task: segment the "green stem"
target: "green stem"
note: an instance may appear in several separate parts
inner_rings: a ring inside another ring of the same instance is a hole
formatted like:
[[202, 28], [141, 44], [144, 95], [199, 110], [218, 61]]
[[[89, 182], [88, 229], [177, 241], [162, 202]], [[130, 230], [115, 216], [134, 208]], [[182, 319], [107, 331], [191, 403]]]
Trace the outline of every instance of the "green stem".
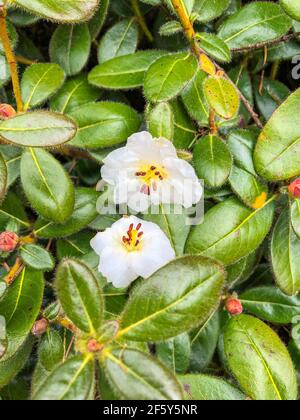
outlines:
[[153, 36], [149, 29], [148, 28], [146, 21], [142, 13], [139, 5], [138, 0], [130, 0], [132, 8], [139, 23], [139, 24], [147, 38], [150, 42], [153, 42], [154, 40]]

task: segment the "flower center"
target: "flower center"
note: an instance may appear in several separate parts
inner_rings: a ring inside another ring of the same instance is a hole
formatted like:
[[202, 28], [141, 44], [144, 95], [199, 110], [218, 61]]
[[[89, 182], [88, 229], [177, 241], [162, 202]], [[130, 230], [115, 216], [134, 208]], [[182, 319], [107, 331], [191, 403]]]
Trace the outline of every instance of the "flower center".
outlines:
[[142, 183], [141, 192], [147, 195], [150, 195], [151, 190], [151, 186], [155, 192], [157, 189], [157, 183], [164, 180], [166, 177], [167, 179], [167, 173], [164, 168], [160, 168], [154, 165], [149, 166], [145, 165], [146, 166], [142, 167], [140, 171], [136, 172], [135, 176], [139, 177]]
[[141, 241], [142, 237], [145, 233], [140, 230], [143, 224], [139, 223], [136, 227], [137, 228], [134, 228], [134, 224], [129, 225], [129, 229], [127, 232], [127, 236], [123, 235], [122, 241], [124, 245], [129, 252], [133, 251], [137, 251], [141, 249], [141, 245], [142, 245]]

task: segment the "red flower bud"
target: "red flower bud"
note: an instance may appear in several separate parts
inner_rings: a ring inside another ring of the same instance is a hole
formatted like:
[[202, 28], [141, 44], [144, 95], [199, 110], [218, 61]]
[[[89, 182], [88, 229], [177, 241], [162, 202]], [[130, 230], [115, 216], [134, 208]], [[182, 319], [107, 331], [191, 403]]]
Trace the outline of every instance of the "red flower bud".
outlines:
[[18, 245], [19, 241], [19, 239], [18, 235], [13, 232], [5, 231], [0, 234], [0, 252], [11, 252], [15, 250]]
[[227, 299], [225, 306], [227, 311], [232, 315], [239, 315], [243, 313], [243, 308], [242, 304], [240, 300], [234, 297], [231, 297]]
[[103, 345], [99, 343], [96, 339], [90, 339], [88, 343], [87, 344], [87, 350], [92, 353], [96, 353], [99, 352], [103, 349]]
[[38, 336], [44, 334], [47, 330], [49, 323], [46, 319], [43, 318], [35, 322], [34, 326], [33, 326], [31, 331], [34, 336]]
[[295, 198], [300, 198], [300, 178], [297, 179], [289, 185], [288, 189], [290, 194]]
[[7, 119], [13, 117], [16, 113], [15, 109], [10, 105], [8, 104], [0, 104], [0, 119]]

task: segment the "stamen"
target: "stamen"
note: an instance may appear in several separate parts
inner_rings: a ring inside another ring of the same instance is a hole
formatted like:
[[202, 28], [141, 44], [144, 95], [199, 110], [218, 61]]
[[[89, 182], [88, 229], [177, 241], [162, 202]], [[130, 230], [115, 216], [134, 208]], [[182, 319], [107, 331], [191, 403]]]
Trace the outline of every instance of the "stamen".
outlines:
[[151, 166], [150, 170], [151, 168], [151, 172], [152, 171], [156, 170], [156, 167], [155, 166]]
[[136, 228], [137, 231], [139, 231], [142, 225], [143, 224], [139, 223]]
[[140, 242], [138, 239], [135, 244], [136, 248], [139, 244]]
[[141, 245], [141, 239], [144, 233], [145, 232], [139, 231], [142, 227], [142, 223], [138, 223], [136, 227], [134, 227], [134, 224], [131, 224], [127, 232], [127, 238], [125, 235], [122, 237], [122, 241], [129, 252], [139, 250], [139, 246]]
[[144, 232], [139, 232], [138, 237], [141, 238], [144, 234]]

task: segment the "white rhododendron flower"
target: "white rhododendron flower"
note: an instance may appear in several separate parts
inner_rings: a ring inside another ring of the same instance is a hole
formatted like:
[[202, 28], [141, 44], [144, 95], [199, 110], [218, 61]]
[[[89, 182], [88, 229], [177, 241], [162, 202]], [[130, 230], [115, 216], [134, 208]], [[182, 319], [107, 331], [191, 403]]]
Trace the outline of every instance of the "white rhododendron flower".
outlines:
[[167, 237], [164, 233], [156, 224], [142, 220], [134, 216], [125, 217], [116, 222], [109, 228], [104, 231], [97, 234], [91, 241], [91, 245], [94, 250], [100, 257], [99, 271], [109, 282], [113, 283], [114, 287], [123, 288], [128, 286], [139, 277], [148, 278], [160, 268], [175, 258], [175, 253]]
[[171, 142], [163, 138], [155, 139], [147, 132], [142, 132], [133, 135], [129, 138], [125, 147], [117, 149], [108, 155], [101, 170], [102, 179], [114, 187], [114, 198], [115, 204], [127, 204], [132, 209], [139, 212], [147, 210], [151, 204], [157, 205], [161, 203], [168, 204], [179, 204], [187, 208], [199, 202], [202, 196], [203, 189], [192, 166], [187, 162], [178, 158], [176, 149]]

